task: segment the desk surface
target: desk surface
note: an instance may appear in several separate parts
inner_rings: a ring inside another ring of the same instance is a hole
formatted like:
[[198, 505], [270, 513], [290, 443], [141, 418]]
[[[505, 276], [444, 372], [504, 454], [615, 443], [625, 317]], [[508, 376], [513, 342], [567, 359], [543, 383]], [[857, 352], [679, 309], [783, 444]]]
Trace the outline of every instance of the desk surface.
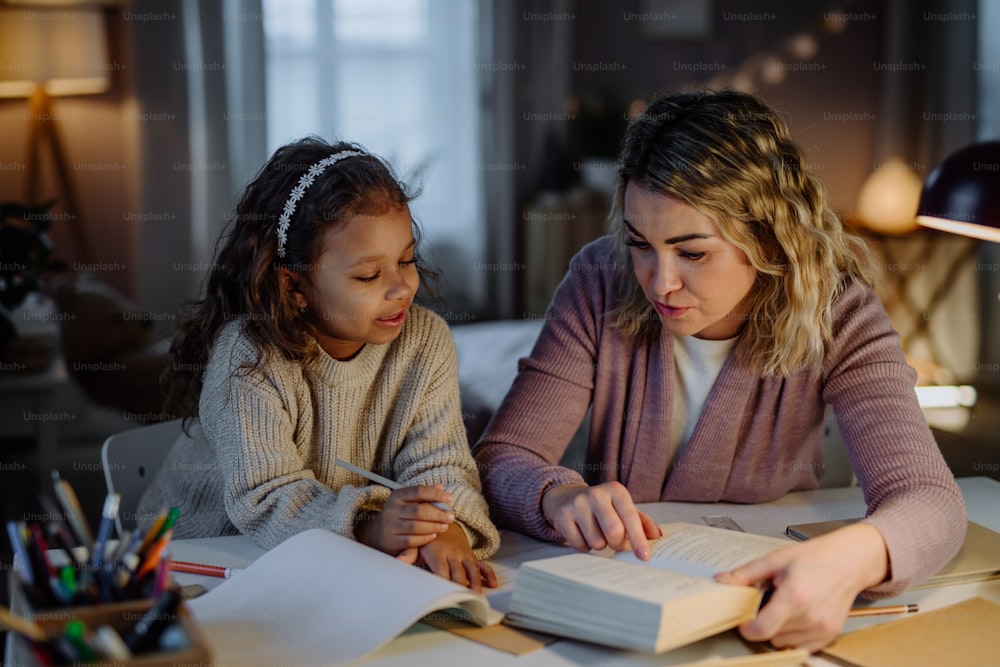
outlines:
[[[656, 657], [633, 654], [568, 640], [562, 640], [528, 655], [515, 657], [422, 625], [418, 624], [360, 663], [367, 665], [474, 664], [480, 667], [495, 665], [567, 665], [582, 664], [653, 665], [677, 664], [717, 655], [742, 655], [750, 651], [733, 633], [727, 633], [684, 649]], [[835, 488], [789, 494], [774, 502], [756, 505], [677, 503], [652, 503], [639, 506], [657, 522], [682, 521], [702, 524], [705, 515], [723, 515], [731, 517], [747, 532], [783, 536], [785, 525], [862, 516], [865, 509], [860, 488]], [[540, 542], [520, 534], [504, 531], [501, 549], [492, 560], [501, 579], [501, 588], [489, 594], [493, 607], [506, 610], [518, 563], [567, 552], [568, 548]], [[179, 560], [245, 566], [265, 551], [244, 537], [240, 536], [175, 542], [172, 557]], [[879, 604], [919, 603], [922, 612], [938, 608], [978, 595], [1000, 601], [1000, 580], [906, 592]], [[957, 480], [968, 505], [969, 519], [1000, 532], [1000, 482], [984, 477], [970, 477]], [[849, 619], [845, 631], [899, 618], [890, 616]], [[194, 575], [175, 575], [184, 583], [201, 583], [207, 586], [217, 585], [220, 580]], [[834, 664], [813, 655], [810, 662], [816, 666]]]
[[[418, 665], [473, 664], [479, 667], [498, 665], [536, 666], [594, 664], [636, 665], [662, 665], [679, 664], [713, 656], [745, 655], [751, 652], [733, 631], [659, 656], [635, 654], [569, 640], [562, 640], [527, 655], [515, 657], [419, 623], [359, 663], [366, 665]], [[657, 503], [639, 505], [658, 522], [683, 521], [702, 524], [705, 515], [723, 515], [731, 517], [748, 532], [780, 536], [788, 524], [861, 516], [865, 509], [860, 488], [837, 488], [789, 494], [771, 503], [755, 505], [676, 503]], [[520, 562], [568, 552], [569, 548], [540, 542], [520, 534], [504, 531], [501, 550], [492, 560], [501, 579], [501, 587], [488, 595], [494, 607], [505, 611]], [[171, 555], [174, 559], [239, 567], [245, 566], [265, 552], [243, 536], [174, 541]], [[1000, 581], [983, 582], [907, 592], [879, 604], [919, 603], [921, 611], [929, 611], [978, 595], [1000, 602]], [[985, 477], [959, 478], [958, 483], [967, 502], [970, 520], [1000, 532], [1000, 482]], [[897, 616], [848, 619], [845, 631], [894, 620]], [[222, 580], [194, 575], [176, 574], [181, 583], [200, 583], [208, 587], [218, 585]], [[834, 664], [813, 655], [810, 663], [817, 666]]]

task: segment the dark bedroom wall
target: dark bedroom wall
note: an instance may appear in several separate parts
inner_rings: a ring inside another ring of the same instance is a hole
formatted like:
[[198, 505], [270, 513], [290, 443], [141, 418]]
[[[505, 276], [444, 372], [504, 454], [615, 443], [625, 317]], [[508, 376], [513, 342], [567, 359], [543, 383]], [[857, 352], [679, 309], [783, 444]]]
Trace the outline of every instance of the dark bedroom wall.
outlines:
[[[656, 92], [703, 86], [713, 75], [734, 73], [750, 56], [772, 51], [803, 32], [815, 36], [818, 49], [814, 57], [803, 60], [789, 59], [789, 67], [801, 64], [800, 70], [786, 69], [784, 82], [756, 86], [754, 90], [784, 114], [797, 138], [810, 155], [810, 165], [827, 186], [838, 212], [850, 216], [858, 191], [877, 159], [875, 153], [878, 109], [883, 73], [873, 64], [882, 62], [887, 25], [886, 1], [872, 0], [851, 3], [847, 10], [835, 11], [831, 2], [806, 3], [793, 1], [713, 0], [709, 35], [705, 38], [649, 37], [641, 20], [635, 20], [649, 3], [633, 0], [622, 3], [586, 3], [574, 23], [572, 89], [577, 96], [610, 95], [625, 100], [647, 98]], [[833, 34], [820, 26], [826, 18], [847, 13], [850, 18], [840, 33]]]

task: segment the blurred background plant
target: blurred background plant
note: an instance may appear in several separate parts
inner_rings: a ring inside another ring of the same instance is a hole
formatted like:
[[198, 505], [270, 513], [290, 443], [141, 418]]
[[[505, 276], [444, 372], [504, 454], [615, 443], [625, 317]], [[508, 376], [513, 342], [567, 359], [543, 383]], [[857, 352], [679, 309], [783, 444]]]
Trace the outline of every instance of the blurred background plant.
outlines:
[[4, 358], [10, 344], [18, 335], [18, 329], [11, 313], [23, 304], [32, 295], [42, 294], [45, 275], [65, 270], [65, 263], [54, 256], [53, 245], [48, 235], [53, 223], [52, 209], [55, 199], [44, 203], [31, 205], [15, 202], [0, 202], [0, 359]]

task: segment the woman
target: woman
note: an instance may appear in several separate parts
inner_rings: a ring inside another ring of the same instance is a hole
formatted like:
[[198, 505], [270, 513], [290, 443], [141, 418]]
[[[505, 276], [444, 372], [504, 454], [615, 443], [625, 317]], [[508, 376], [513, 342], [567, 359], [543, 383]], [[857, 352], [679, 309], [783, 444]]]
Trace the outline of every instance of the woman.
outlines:
[[[716, 578], [742, 584], [771, 582], [775, 590], [755, 621], [740, 627], [745, 638], [817, 650], [836, 637], [856, 596], [889, 597], [938, 570], [959, 548], [967, 522], [964, 502], [924, 420], [913, 390], [916, 380], [872, 285], [871, 262], [862, 241], [845, 233], [782, 120], [759, 99], [739, 92], [672, 95], [656, 100], [630, 124], [622, 146], [609, 235], [588, 245], [574, 258], [547, 311], [546, 324], [493, 421], [474, 450], [489, 505], [498, 524], [581, 549], [634, 549], [640, 558], [649, 558], [648, 540], [660, 536], [659, 528], [633, 505], [636, 501], [767, 502], [791, 491], [818, 487], [826, 406], [832, 406], [869, 508], [867, 519], [820, 538], [788, 547]], [[556, 465], [589, 406], [593, 412], [586, 467], [594, 486], [576, 471]]]

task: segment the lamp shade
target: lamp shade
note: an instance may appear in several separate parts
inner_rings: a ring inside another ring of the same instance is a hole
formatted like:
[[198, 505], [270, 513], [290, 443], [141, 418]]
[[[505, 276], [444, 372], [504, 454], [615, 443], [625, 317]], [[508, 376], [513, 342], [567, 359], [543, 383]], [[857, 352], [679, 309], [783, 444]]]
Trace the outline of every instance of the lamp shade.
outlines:
[[912, 232], [918, 228], [914, 216], [921, 190], [921, 179], [898, 158], [892, 158], [881, 165], [867, 178], [859, 192], [857, 210], [859, 222], [870, 230], [883, 234], [900, 235]]
[[13, 7], [0, 7], [0, 97], [29, 97], [39, 85], [51, 96], [91, 94], [106, 92], [110, 86], [107, 42], [102, 11], [95, 7], [49, 7], [31, 6]]
[[973, 144], [950, 155], [931, 172], [924, 183], [918, 207], [917, 222], [923, 226], [984, 240], [1000, 243], [1000, 140]]

